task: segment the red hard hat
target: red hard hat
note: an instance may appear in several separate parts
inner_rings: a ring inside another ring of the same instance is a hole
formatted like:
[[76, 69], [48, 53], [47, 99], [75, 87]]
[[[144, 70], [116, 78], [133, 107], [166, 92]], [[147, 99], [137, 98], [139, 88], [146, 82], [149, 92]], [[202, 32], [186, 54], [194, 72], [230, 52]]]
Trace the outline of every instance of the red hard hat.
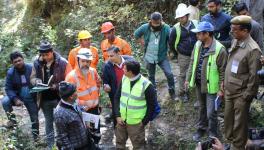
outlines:
[[114, 29], [114, 27], [112, 23], [110, 22], [106, 22], [102, 24], [101, 29], [101, 33], [105, 33], [113, 29]]

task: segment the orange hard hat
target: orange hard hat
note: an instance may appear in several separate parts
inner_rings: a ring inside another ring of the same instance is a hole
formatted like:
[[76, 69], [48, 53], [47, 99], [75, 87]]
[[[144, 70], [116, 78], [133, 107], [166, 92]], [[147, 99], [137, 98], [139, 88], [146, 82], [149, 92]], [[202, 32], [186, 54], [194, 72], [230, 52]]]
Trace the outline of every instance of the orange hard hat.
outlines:
[[110, 22], [106, 22], [102, 24], [101, 29], [101, 33], [105, 33], [113, 29], [114, 29], [114, 27], [112, 23]]

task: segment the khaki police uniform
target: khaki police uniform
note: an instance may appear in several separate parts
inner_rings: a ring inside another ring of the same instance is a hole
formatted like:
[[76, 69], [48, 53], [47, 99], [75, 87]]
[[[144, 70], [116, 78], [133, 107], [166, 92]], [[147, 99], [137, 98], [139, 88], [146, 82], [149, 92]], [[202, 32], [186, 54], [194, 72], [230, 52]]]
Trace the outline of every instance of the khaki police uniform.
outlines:
[[[224, 87], [225, 95], [225, 109], [224, 113], [225, 117], [224, 123], [225, 127], [225, 136], [228, 141], [231, 142], [231, 149], [237, 150], [241, 150], [245, 149], [246, 144], [248, 136], [248, 120], [249, 108], [252, 101], [258, 90], [258, 85], [259, 79], [257, 73], [257, 71], [261, 69], [260, 56], [261, 58], [261, 51], [257, 43], [249, 36], [241, 42], [236, 39], [232, 40], [232, 45], [229, 51], [229, 55], [227, 64], [225, 72]], [[233, 24], [241, 24], [250, 22], [251, 18], [247, 16], [239, 16], [232, 19], [231, 22]]]

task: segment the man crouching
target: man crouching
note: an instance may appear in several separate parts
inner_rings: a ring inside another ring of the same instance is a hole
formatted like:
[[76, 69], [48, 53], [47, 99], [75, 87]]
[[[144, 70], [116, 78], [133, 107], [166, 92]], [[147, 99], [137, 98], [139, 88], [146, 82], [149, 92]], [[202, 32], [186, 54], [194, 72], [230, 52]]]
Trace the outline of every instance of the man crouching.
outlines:
[[76, 86], [70, 83], [63, 81], [59, 84], [59, 93], [62, 99], [61, 100], [57, 106], [54, 113], [54, 119], [56, 130], [56, 143], [59, 149], [62, 150], [66, 149], [77, 150], [91, 150], [95, 149], [94, 143], [91, 138], [88, 131], [85, 126], [82, 119], [82, 114], [80, 110], [76, 104], [75, 105], [76, 98], [77, 100]]

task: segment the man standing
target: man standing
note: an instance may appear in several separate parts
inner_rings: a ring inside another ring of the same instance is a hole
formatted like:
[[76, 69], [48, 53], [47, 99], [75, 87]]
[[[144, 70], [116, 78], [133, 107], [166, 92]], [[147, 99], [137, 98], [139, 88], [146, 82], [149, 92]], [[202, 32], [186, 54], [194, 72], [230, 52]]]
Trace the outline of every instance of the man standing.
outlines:
[[[175, 85], [174, 78], [173, 74], [171, 70], [170, 64], [167, 57], [170, 28], [169, 25], [165, 24], [162, 20], [162, 15], [158, 12], [154, 12], [153, 14], [152, 12], [150, 19], [151, 19], [149, 23], [144, 24], [137, 29], [134, 33], [135, 38], [141, 43], [142, 47], [144, 47], [144, 59], [146, 63], [146, 67], [148, 71], [149, 79], [151, 81], [155, 88], [156, 88], [155, 76], [156, 69], [156, 65], [160, 65], [159, 66], [163, 71], [167, 79], [169, 88], [169, 93], [173, 101], [176, 97], [175, 92]], [[143, 37], [144, 39], [141, 38]]]
[[130, 61], [126, 61], [124, 65], [124, 75], [121, 82], [116, 94], [114, 103], [114, 108], [117, 124], [115, 131], [116, 139], [116, 147], [118, 150], [122, 149], [123, 150], [125, 149], [126, 142], [129, 136], [132, 143], [134, 149], [141, 150], [145, 150], [145, 126], [149, 123], [150, 119], [153, 114], [155, 106], [154, 102], [156, 98], [156, 92], [151, 82], [140, 74], [140, 64], [137, 62], [132, 60]]
[[130, 46], [126, 40], [120, 38], [115, 35], [115, 28], [111, 22], [106, 22], [102, 24], [101, 28], [101, 32], [104, 36], [105, 39], [101, 42], [101, 47], [103, 55], [104, 62], [105, 61], [107, 61], [109, 56], [108, 55], [107, 49], [111, 47], [111, 46], [115, 46], [119, 48], [121, 56], [122, 55], [132, 55], [131, 47]]
[[[77, 102], [80, 107], [86, 112], [93, 114], [98, 115], [100, 114], [99, 105], [100, 78], [97, 72], [94, 68], [90, 67], [93, 57], [91, 52], [90, 50], [86, 48], [81, 48], [83, 49], [80, 49], [77, 55], [78, 64], [76, 68], [67, 75], [66, 80], [66, 81], [74, 84], [77, 88], [77, 92], [78, 98]], [[98, 144], [100, 140], [100, 124], [97, 130], [94, 126], [90, 127], [92, 131], [96, 138], [95, 140], [95, 144]]]
[[91, 67], [96, 69], [97, 68], [98, 60], [99, 62], [98, 49], [95, 47], [91, 46], [91, 40], [92, 36], [87, 30], [83, 30], [78, 33], [78, 38], [80, 46], [77, 47], [71, 50], [68, 57], [68, 60], [70, 64], [73, 69], [78, 65], [77, 58], [78, 51], [82, 48], [87, 48], [91, 50], [93, 57], [93, 59], [91, 63]]
[[32, 71], [30, 78], [30, 81], [33, 86], [35, 86], [41, 83], [47, 84], [51, 77], [50, 87], [49, 89], [41, 92], [37, 94], [38, 100], [39, 102], [40, 100], [40, 107], [41, 107], [44, 114], [45, 120], [45, 126], [47, 143], [49, 148], [51, 149], [54, 144], [54, 140], [53, 113], [54, 108], [56, 107], [60, 99], [58, 92], [58, 86], [59, 82], [64, 81], [65, 78], [67, 73], [71, 71], [71, 68], [67, 61], [67, 60], [62, 57], [56, 52], [53, 49], [51, 45], [48, 41], [41, 41], [39, 48], [39, 52], [40, 54], [38, 58], [34, 61]]
[[[256, 41], [263, 53], [264, 49], [263, 44], [263, 27], [257, 22], [253, 19], [251, 21], [251, 28], [252, 26], [250, 34], [253, 39], [254, 40]], [[248, 7], [247, 9], [246, 3], [239, 3], [234, 5], [234, 9], [238, 15], [245, 15], [250, 16], [249, 12], [248, 11]]]
[[246, 3], [247, 7], [249, 10], [250, 14], [254, 20], [256, 20], [261, 26], [262, 28], [264, 25], [264, 1], [262, 0], [242, 0], [240, 1]]
[[29, 113], [32, 124], [32, 133], [35, 141], [36, 140], [37, 140], [39, 133], [39, 129], [38, 110], [37, 105], [35, 100], [32, 96], [29, 91], [30, 87], [30, 77], [32, 69], [32, 65], [24, 63], [24, 59], [21, 53], [17, 51], [10, 54], [10, 59], [13, 65], [8, 71], [7, 73], [5, 86], [5, 90], [7, 95], [3, 98], [2, 103], [4, 109], [7, 115], [8, 119], [7, 127], [11, 128], [15, 126], [17, 123], [15, 119], [15, 114], [12, 113], [13, 109], [12, 110], [12, 106], [20, 106], [25, 105]]
[[224, 46], [218, 41], [214, 38], [213, 34], [214, 28], [212, 24], [208, 22], [200, 22], [197, 28], [192, 30], [193, 32], [197, 33], [197, 37], [199, 41], [196, 42], [192, 55], [187, 77], [186, 80], [186, 89], [188, 86], [192, 87], [196, 86], [196, 97], [198, 98], [200, 106], [199, 109], [199, 117], [198, 128], [197, 132], [193, 135], [193, 140], [198, 141], [204, 134], [207, 130], [207, 124], [208, 126], [209, 136], [218, 137], [217, 128], [217, 113], [215, 105], [215, 100], [218, 98], [223, 96], [223, 92], [221, 88], [223, 84], [224, 78], [224, 72], [227, 58], [227, 54]]
[[257, 43], [252, 39], [250, 35], [251, 25], [251, 17], [242, 15], [235, 17], [231, 20], [232, 26], [232, 32], [235, 39], [232, 41], [232, 45], [229, 51], [229, 55], [227, 64], [225, 72], [225, 79], [224, 83], [225, 105], [224, 117], [225, 133], [226, 138], [231, 144], [232, 149], [237, 150], [245, 150], [245, 146], [248, 138], [248, 120], [249, 108], [252, 101], [258, 90], [259, 79], [257, 73], [257, 71], [261, 69], [261, 65], [260, 61], [261, 53], [260, 49]]
[[[103, 75], [104, 91], [108, 93], [111, 102], [112, 108], [112, 115], [114, 111], [113, 109], [114, 101], [114, 97], [117, 89], [120, 84], [121, 81], [124, 73], [123, 68], [124, 70], [124, 62], [127, 60], [132, 60], [133, 58], [133, 57], [125, 55], [120, 55], [120, 51], [118, 47], [114, 46], [113, 46], [109, 48], [108, 49], [107, 51], [109, 58], [103, 70]], [[114, 121], [114, 125], [116, 125], [116, 120], [114, 116], [113, 115]]]
[[189, 0], [189, 4], [188, 9], [190, 14], [189, 17], [190, 20], [200, 20], [200, 12], [199, 8], [198, 8], [200, 4], [199, 0]]
[[230, 29], [231, 23], [230, 25], [231, 16], [225, 13], [221, 10], [221, 0], [208, 0], [207, 5], [209, 13], [202, 17], [201, 20], [202, 21], [206, 21], [211, 23], [214, 27], [215, 28], [214, 33], [215, 38], [220, 42], [227, 48], [230, 47], [231, 43], [231, 38], [229, 34], [230, 33]]
[[180, 97], [180, 99], [187, 103], [188, 99], [187, 89], [184, 88], [184, 84], [186, 76], [186, 75], [190, 61], [190, 57], [192, 53], [194, 45], [195, 44], [197, 40], [196, 38], [196, 34], [190, 31], [196, 27], [198, 23], [198, 21], [194, 20], [193, 21], [189, 20], [189, 11], [186, 5], [182, 3], [180, 4], [179, 4], [176, 10], [176, 14], [175, 19], [176, 19], [180, 22], [175, 25], [174, 26], [171, 31], [169, 41], [171, 51], [177, 51], [178, 55], [178, 61], [180, 69], [179, 82], [179, 89], [178, 93]]
[[60, 150], [70, 149], [79, 150], [91, 150], [95, 149], [94, 144], [88, 132], [82, 118], [82, 113], [78, 107], [79, 106], [75, 105], [75, 100], [77, 99], [76, 86], [67, 82], [62, 81], [59, 85], [59, 94], [62, 99], [61, 100], [57, 106], [54, 113], [54, 120], [56, 128], [56, 141], [57, 145]]

